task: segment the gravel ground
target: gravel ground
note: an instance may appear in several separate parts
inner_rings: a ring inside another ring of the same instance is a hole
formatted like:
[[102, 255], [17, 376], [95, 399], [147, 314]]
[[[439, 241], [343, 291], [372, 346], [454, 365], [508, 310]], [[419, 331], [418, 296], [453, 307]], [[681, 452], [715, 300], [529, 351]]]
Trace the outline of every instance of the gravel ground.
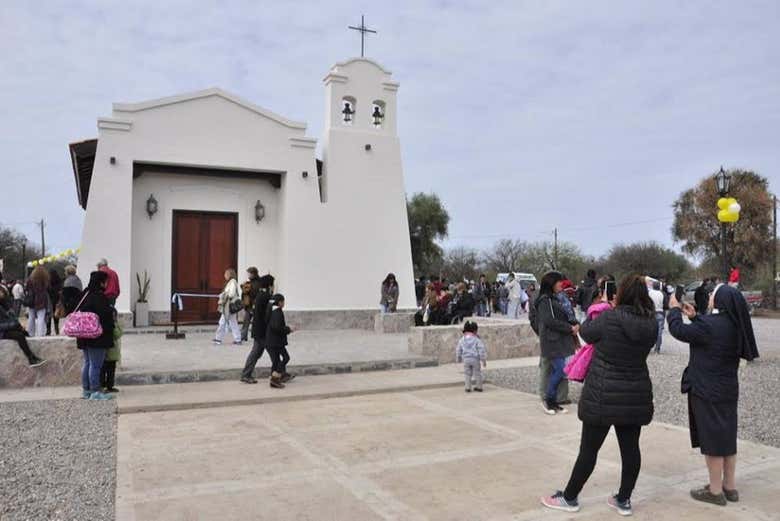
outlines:
[[[775, 392], [780, 376], [780, 359], [759, 359], [749, 364], [743, 362], [740, 371], [739, 438], [780, 448], [780, 410]], [[687, 399], [680, 391], [680, 380], [682, 372], [687, 364], [687, 358], [670, 354], [650, 355], [648, 365], [653, 383], [655, 407], [654, 421], [658, 421], [688, 427]], [[487, 370], [486, 375], [490, 382], [496, 385], [534, 394], [538, 393], [538, 367], [533, 367]], [[582, 385], [574, 382], [569, 382], [570, 397], [574, 402], [578, 400]]]
[[116, 434], [116, 416], [114, 402], [99, 402], [80, 400], [57, 400], [5, 403], [0, 403], [0, 520], [5, 521], [28, 521], [35, 520], [58, 521], [106, 521], [114, 519], [114, 501], [116, 466], [115, 438]]

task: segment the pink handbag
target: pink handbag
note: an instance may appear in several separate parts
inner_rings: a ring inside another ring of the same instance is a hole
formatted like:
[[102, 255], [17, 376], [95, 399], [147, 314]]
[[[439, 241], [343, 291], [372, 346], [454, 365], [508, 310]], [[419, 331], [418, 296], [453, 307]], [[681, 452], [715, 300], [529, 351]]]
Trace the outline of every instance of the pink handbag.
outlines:
[[103, 330], [98, 315], [91, 312], [82, 312], [78, 311], [81, 305], [88, 294], [88, 291], [81, 300], [76, 308], [72, 313], [68, 315], [62, 330], [66, 336], [81, 339], [92, 339], [100, 337], [103, 333]]
[[569, 380], [580, 382], [584, 381], [591, 363], [594, 351], [593, 345], [587, 344], [577, 351], [572, 357], [564, 369], [564, 371], [567, 375]]

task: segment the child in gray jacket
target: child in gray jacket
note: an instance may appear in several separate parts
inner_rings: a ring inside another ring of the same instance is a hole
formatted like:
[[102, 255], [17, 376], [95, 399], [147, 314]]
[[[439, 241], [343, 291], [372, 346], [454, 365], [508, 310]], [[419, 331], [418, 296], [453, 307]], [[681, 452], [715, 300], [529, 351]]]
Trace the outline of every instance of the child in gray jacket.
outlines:
[[482, 378], [481, 367], [486, 367], [486, 349], [484, 344], [477, 334], [478, 326], [475, 322], [466, 321], [463, 330], [463, 335], [458, 343], [456, 351], [456, 361], [464, 363], [465, 387], [465, 392], [471, 392], [472, 388], [472, 375], [475, 382], [474, 390], [478, 392], [482, 392]]

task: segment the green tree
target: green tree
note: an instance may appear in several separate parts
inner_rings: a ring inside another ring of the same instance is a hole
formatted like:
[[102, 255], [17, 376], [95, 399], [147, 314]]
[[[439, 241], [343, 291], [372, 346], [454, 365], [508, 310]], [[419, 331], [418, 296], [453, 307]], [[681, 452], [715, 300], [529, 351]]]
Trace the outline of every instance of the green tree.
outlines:
[[449, 215], [436, 194], [415, 193], [407, 202], [407, 208], [413, 264], [415, 273], [421, 275], [427, 275], [441, 265], [443, 258], [443, 250], [435, 241], [445, 238], [448, 233]]
[[[740, 219], [737, 223], [727, 224], [726, 246], [730, 262], [742, 268], [743, 277], [750, 279], [752, 273], [769, 262], [771, 251], [772, 227], [772, 199], [769, 193], [767, 179], [751, 171], [739, 170], [729, 170], [732, 177], [729, 196], [736, 198], [741, 206]], [[674, 222], [672, 230], [674, 240], [681, 243], [683, 252], [703, 258], [720, 258], [721, 254], [720, 224], [717, 218], [717, 201], [719, 197], [714, 176], [709, 176], [698, 183], [695, 187], [683, 192], [674, 204]]]
[[621, 244], [614, 246], [600, 262], [600, 272], [609, 273], [619, 278], [627, 274], [634, 273], [665, 278], [670, 281], [683, 282], [694, 273], [694, 269], [690, 262], [682, 255], [655, 242], [640, 242], [625, 245]]
[[[28, 242], [26, 236], [11, 228], [0, 227], [0, 258], [4, 260], [3, 276], [7, 279], [22, 278], [24, 275], [24, 263], [40, 257], [41, 253], [39, 246]], [[22, 257], [24, 249], [24, 262]]]

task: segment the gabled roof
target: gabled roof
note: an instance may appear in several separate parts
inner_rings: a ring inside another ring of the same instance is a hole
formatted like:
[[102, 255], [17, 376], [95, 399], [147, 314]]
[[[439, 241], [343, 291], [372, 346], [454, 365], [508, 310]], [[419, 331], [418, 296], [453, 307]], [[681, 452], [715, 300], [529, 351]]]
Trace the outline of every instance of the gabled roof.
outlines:
[[82, 208], [86, 210], [95, 156], [98, 141], [96, 138], [69, 144], [70, 152], [75, 180], [78, 201]]
[[204, 90], [167, 97], [136, 103], [113, 103], [113, 110], [116, 112], [131, 113], [152, 109], [158, 107], [200, 99], [215, 96], [219, 97], [232, 102], [246, 109], [293, 129], [306, 129], [306, 124], [301, 122], [290, 120], [219, 88], [215, 87]]

